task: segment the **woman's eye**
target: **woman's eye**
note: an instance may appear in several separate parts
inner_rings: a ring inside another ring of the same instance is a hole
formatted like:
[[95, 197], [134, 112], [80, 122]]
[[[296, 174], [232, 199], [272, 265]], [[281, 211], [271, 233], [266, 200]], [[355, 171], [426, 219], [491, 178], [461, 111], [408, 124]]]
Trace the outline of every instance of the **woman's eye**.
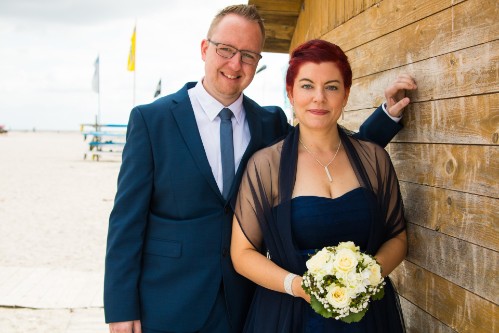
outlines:
[[326, 89], [329, 90], [333, 91], [338, 90], [338, 87], [336, 86], [327, 86]]
[[310, 84], [305, 84], [301, 86], [303, 87], [301, 88], [308, 89], [312, 89], [312, 85]]

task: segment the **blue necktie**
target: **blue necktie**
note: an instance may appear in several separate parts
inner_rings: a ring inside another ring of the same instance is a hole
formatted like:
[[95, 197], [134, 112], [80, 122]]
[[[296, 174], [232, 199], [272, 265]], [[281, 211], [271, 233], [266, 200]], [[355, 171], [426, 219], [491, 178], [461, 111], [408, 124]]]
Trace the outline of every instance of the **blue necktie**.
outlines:
[[223, 185], [223, 197], [227, 200], [235, 174], [234, 150], [233, 141], [233, 132], [231, 118], [233, 114], [231, 110], [227, 108], [223, 108], [219, 114], [221, 120], [220, 131], [221, 159], [222, 163]]

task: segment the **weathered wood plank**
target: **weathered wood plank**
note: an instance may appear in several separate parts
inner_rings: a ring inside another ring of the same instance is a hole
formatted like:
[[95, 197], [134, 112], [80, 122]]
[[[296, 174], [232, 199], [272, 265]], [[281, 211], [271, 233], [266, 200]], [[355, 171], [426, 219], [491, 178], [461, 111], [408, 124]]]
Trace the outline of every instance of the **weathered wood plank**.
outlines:
[[336, 27], [340, 26], [341, 25], [345, 22], [345, 1], [350, 1], [348, 0], [337, 0], [336, 3]]
[[364, 10], [365, 10], [369, 9], [373, 4], [374, 6], [375, 1], [373, 0], [364, 0], [363, 2], [363, 6]]
[[309, 39], [314, 39], [318, 38], [321, 34], [322, 28], [322, 23], [323, 13], [328, 11], [321, 7], [324, 5], [322, 0], [309, 1], [307, 0], [306, 5], [309, 7], [305, 10], [309, 10], [309, 14], [312, 19], [313, 17], [313, 23], [311, 22], [309, 29]]
[[498, 266], [499, 262], [499, 256], [498, 252], [443, 234], [437, 231], [432, 230], [410, 223], [408, 225], [408, 240], [409, 250], [407, 260], [452, 282], [481, 297], [499, 305], [499, 279], [497, 279], [499, 272]]
[[[415, 23], [356, 48], [347, 53], [351, 63], [354, 77], [360, 77], [434, 57], [492, 41], [499, 38], [499, 8], [494, 0], [469, 0], [435, 14]], [[388, 52], [380, 52], [380, 50], [391, 50]], [[395, 42], [398, 47], [393, 47]]]
[[108, 326], [105, 322], [103, 309], [78, 309], [73, 311], [72, 311], [70, 320], [64, 333], [104, 333], [109, 332]]
[[10, 277], [5, 280], [0, 288], [0, 305], [10, 306], [15, 304], [11, 303], [19, 297], [23, 297], [31, 291], [34, 284], [38, 285], [48, 272], [48, 269], [43, 269], [34, 270], [17, 267], [2, 267], [0, 270], [4, 271], [3, 275]]
[[375, 108], [369, 108], [371, 109], [353, 110], [345, 110], [343, 120], [341, 116], [337, 123], [352, 131], [357, 132], [360, 127], [365, 120], [374, 112]]
[[429, 144], [409, 144], [391, 143], [387, 148], [398, 176], [399, 180], [481, 195], [488, 196], [495, 198], [499, 197], [499, 146], [485, 146]]
[[295, 13], [300, 11], [300, 7], [303, 0], [248, 0], [248, 4], [255, 4], [259, 11], [276, 12], [282, 12], [286, 13], [290, 12]]
[[319, 33], [315, 38], [318, 38], [324, 34], [329, 31], [329, 29], [330, 21], [334, 19], [331, 17], [330, 6], [331, 1], [329, 0], [318, 0], [320, 8], [320, 22], [321, 22], [320, 26]]
[[364, 0], [355, 0], [354, 3], [353, 17], [357, 16], [365, 10], [364, 4]]
[[409, 183], [401, 181], [400, 186], [402, 197], [404, 198], [405, 216], [409, 222], [476, 245], [495, 251], [499, 251], [499, 199], [492, 198], [455, 191]]
[[491, 144], [495, 145], [499, 143], [499, 93], [480, 95], [411, 104], [406, 108], [402, 122], [405, 128], [397, 136], [394, 141], [405, 142], [471, 144]]
[[328, 12], [328, 24], [326, 28], [322, 33], [321, 36], [333, 29], [337, 26], [337, 20], [336, 16], [337, 8], [337, 1], [333, 0], [327, 0]]
[[297, 18], [292, 16], [280, 16], [273, 14], [266, 14], [264, 23], [266, 31], [266, 35], [267, 39], [271, 38], [280, 39], [284, 39], [291, 40], [295, 29], [295, 23]]
[[9, 289], [0, 289], [0, 305], [50, 309], [61, 308], [77, 308], [102, 307], [102, 281], [103, 277], [101, 272], [91, 272], [73, 271], [61, 269], [5, 267], [0, 267], [0, 271], [14, 271], [4, 285]]
[[436, 57], [388, 71], [353, 80], [352, 91], [346, 109], [356, 110], [374, 107], [384, 102], [384, 89], [390, 85], [398, 74], [406, 72], [413, 75], [418, 85], [418, 90], [407, 94], [413, 102], [426, 101], [499, 92], [499, 86], [497, 82], [499, 75], [499, 40]]
[[[391, 142], [467, 144], [480, 144], [495, 145], [499, 144], [499, 93], [489, 94], [415, 103], [409, 105], [405, 110], [402, 120], [403, 128]], [[339, 123], [349, 129], [357, 131], [360, 126], [372, 113], [374, 109], [357, 110], [345, 111], [344, 119], [340, 118]]]
[[404, 297], [399, 297], [401, 306], [403, 313], [407, 333], [455, 333], [455, 331], [449, 327], [437, 320], [433, 317], [421, 309], [405, 299]]
[[[342, 47], [344, 51], [348, 51], [360, 45], [367, 43], [380, 37], [386, 35], [403, 27], [427, 17], [466, 0], [457, 0], [453, 1], [443, 0], [384, 0], [382, 1], [371, 1], [369, 8], [360, 15], [322, 36], [322, 38], [327, 40], [332, 41]], [[292, 48], [297, 47], [293, 43]], [[377, 50], [383, 54], [382, 50]]]
[[353, 17], [354, 17], [354, 0], [345, 0], [344, 3], [344, 20], [345, 22], [349, 20]]
[[[494, 332], [499, 329], [497, 321], [498, 311], [498, 306], [448, 281], [441, 277], [413, 264], [406, 260], [390, 275], [400, 295], [401, 295], [409, 301], [419, 307], [451, 328], [459, 332], [487, 333]], [[449, 258], [446, 260], [452, 260], [455, 258]]]
[[298, 45], [308, 40], [309, 33], [310, 19], [310, 11], [306, 8], [309, 8], [307, 4], [309, 0], [305, 0], [303, 3], [303, 10], [300, 11], [300, 14], [297, 20], [295, 32], [291, 41], [290, 52]]

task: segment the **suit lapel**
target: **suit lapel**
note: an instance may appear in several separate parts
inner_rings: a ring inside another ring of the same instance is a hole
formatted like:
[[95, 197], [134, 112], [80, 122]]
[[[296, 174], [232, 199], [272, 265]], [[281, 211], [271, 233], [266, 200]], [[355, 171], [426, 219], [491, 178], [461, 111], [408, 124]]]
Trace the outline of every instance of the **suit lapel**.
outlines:
[[187, 86], [177, 93], [174, 100], [178, 103], [172, 107], [172, 114], [178, 126], [180, 132], [192, 157], [196, 163], [200, 171], [214, 192], [218, 194], [223, 200], [223, 197], [216, 183], [209, 163], [204, 148], [199, 132], [190, 100], [187, 93]]
[[243, 103], [246, 114], [246, 117], [250, 131], [251, 138], [247, 148], [244, 153], [238, 168], [229, 197], [234, 207], [236, 198], [244, 170], [245, 171], [247, 163], [249, 159], [257, 150], [261, 148], [262, 144], [262, 126], [261, 119], [259, 113], [258, 105], [245, 96], [244, 95]]

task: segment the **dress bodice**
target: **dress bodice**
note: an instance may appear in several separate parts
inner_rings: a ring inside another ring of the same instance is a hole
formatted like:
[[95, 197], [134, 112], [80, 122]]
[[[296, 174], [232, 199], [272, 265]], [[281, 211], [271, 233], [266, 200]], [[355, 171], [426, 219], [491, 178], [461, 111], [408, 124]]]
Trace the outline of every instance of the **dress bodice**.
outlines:
[[360, 246], [361, 251], [365, 251], [366, 246], [368, 241], [371, 219], [368, 200], [374, 200], [368, 194], [365, 188], [360, 187], [350, 191], [339, 197], [333, 199], [324, 197], [308, 196], [301, 196], [293, 198], [291, 204], [291, 226], [294, 239], [298, 248], [303, 251], [320, 249], [326, 246], [334, 246], [343, 241], [353, 241], [356, 245]]

